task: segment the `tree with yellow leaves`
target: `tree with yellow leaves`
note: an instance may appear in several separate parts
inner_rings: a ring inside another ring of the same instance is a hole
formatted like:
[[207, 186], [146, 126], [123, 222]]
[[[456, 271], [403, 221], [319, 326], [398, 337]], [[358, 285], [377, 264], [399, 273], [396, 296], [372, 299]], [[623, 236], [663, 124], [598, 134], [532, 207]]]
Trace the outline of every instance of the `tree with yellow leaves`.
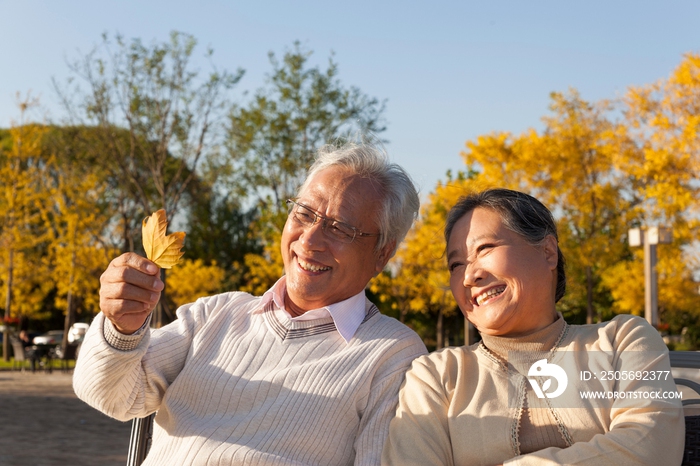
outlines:
[[[17, 318], [23, 313], [29, 313], [39, 310], [31, 305], [41, 301], [46, 290], [44, 286], [30, 286], [42, 276], [41, 266], [43, 262], [40, 256], [32, 256], [36, 252], [33, 248], [42, 238], [42, 230], [36, 226], [39, 224], [36, 206], [40, 186], [38, 174], [41, 166], [41, 142], [45, 131], [40, 125], [24, 125], [24, 114], [27, 109], [39, 103], [27, 97], [24, 101], [19, 102], [20, 114], [20, 124], [12, 127], [7, 133], [3, 134], [0, 150], [0, 210], [2, 217], [0, 224], [0, 246], [3, 254], [0, 260], [4, 266], [5, 273], [3, 274], [4, 318], [6, 322], [13, 318]], [[5, 360], [9, 360], [9, 328], [5, 325], [3, 343], [3, 352]], [[22, 303], [22, 308], [14, 311], [13, 306], [17, 302]]]
[[698, 216], [700, 152], [699, 124], [700, 100], [700, 58], [689, 55], [669, 79], [643, 88], [631, 89], [624, 102], [624, 119], [613, 120], [616, 108], [607, 100], [593, 104], [583, 100], [574, 89], [567, 94], [552, 93], [551, 115], [543, 119], [546, 127], [540, 133], [532, 129], [517, 137], [503, 132], [480, 137], [474, 142], [468, 142], [463, 156], [468, 167], [478, 173], [474, 180], [486, 186], [501, 186], [526, 192], [542, 200], [553, 212], [558, 221], [561, 247], [567, 260], [567, 294], [558, 307], [570, 320], [579, 321], [584, 314], [588, 322], [610, 318], [613, 312], [644, 313], [642, 251], [630, 249], [627, 243], [628, 228], [654, 224], [674, 226], [674, 244], [659, 247], [660, 307], [669, 320], [674, 313], [689, 312], [700, 304], [692, 270], [699, 264], [690, 259], [689, 249], [683, 247], [698, 239]]
[[82, 163], [84, 154], [74, 152], [76, 148], [70, 139], [75, 133], [57, 128], [53, 128], [44, 146], [45, 156], [42, 172], [42, 186], [45, 193], [39, 206], [46, 233], [46, 252], [52, 263], [51, 279], [56, 289], [56, 307], [65, 311], [63, 346], [67, 345], [68, 331], [76, 319], [77, 311], [90, 316], [99, 311], [99, 277], [116, 251], [101, 240], [111, 217], [105, 207], [105, 193], [109, 187], [107, 179], [99, 169]]
[[[624, 99], [625, 127], [629, 137], [639, 149], [628, 153], [621, 161], [622, 169], [632, 181], [636, 196], [643, 200], [638, 218], [641, 226], [671, 226], [673, 233], [673, 244], [659, 246], [657, 271], [659, 278], [659, 312], [662, 320], [671, 321], [675, 315], [685, 315], [691, 320], [678, 326], [700, 322], [700, 298], [698, 284], [692, 275], [700, 266], [697, 244], [700, 235], [700, 54], [687, 54], [670, 76], [650, 85], [630, 88]], [[634, 256], [613, 268], [605, 281], [614, 285], [615, 306], [621, 311], [638, 313], [644, 306], [643, 291], [626, 295], [622, 290], [630, 290], [642, 275], [641, 271], [643, 256], [641, 251], [635, 251]], [[636, 270], [635, 276], [629, 273]]]
[[[269, 225], [265, 228], [260, 228], [261, 236], [265, 237], [262, 254], [249, 253], [245, 255], [244, 262], [246, 271], [243, 278], [244, 282], [240, 289], [254, 295], [259, 296], [269, 289], [284, 273], [284, 266], [280, 246], [281, 242], [282, 230], [284, 223], [279, 213], [268, 212], [267, 215], [263, 214], [258, 224]], [[276, 223], [268, 220], [270, 216], [279, 218]], [[283, 225], [278, 229], [274, 227], [275, 223]]]
[[169, 276], [169, 282], [171, 289], [169, 295], [176, 307], [196, 301], [198, 298], [211, 295], [225, 291], [223, 288], [226, 272], [214, 262], [209, 265], [205, 265], [204, 261], [200, 259], [195, 260], [185, 259], [170, 271]]
[[[451, 335], [453, 339], [460, 340], [456, 334], [461, 330], [444, 328], [444, 319], [459, 312], [449, 287], [449, 274], [446, 263], [443, 231], [447, 213], [460, 197], [465, 195], [477, 186], [461, 172], [454, 180], [449, 173], [447, 183], [439, 183], [434, 192], [429, 195], [427, 203], [422, 206], [419, 218], [385, 271], [374, 279], [370, 284], [370, 291], [376, 294], [383, 305], [390, 308], [402, 322], [406, 322], [414, 328], [430, 346], [439, 349], [449, 344]], [[417, 325], [418, 321], [411, 319], [412, 315], [427, 316], [433, 324], [423, 329]]]
[[673, 223], [682, 218], [690, 221], [686, 228], [697, 229], [698, 200], [700, 189], [697, 178], [700, 171], [700, 54], [688, 54], [669, 78], [650, 85], [630, 89], [625, 98], [625, 113], [628, 130], [641, 150], [636, 158], [627, 160], [625, 168], [638, 182], [638, 188], [645, 200], [645, 220], [650, 222]]
[[506, 134], [496, 134], [467, 143], [468, 150], [462, 154], [468, 167], [479, 172], [475, 179], [488, 186], [510, 188], [526, 192], [538, 198], [553, 211], [558, 220], [561, 247], [568, 261], [569, 288], [566, 297], [560, 304], [560, 309], [570, 316], [585, 314], [588, 322], [601, 318], [601, 308], [610, 300], [599, 290], [600, 274], [626, 251], [621, 239], [636, 212], [635, 206], [638, 202], [629, 188], [626, 176], [617, 169], [619, 154], [635, 149], [615, 123], [605, 117], [610, 108], [607, 101], [594, 105], [583, 100], [574, 89], [569, 94], [553, 93], [551, 107], [552, 115], [544, 118], [545, 128], [541, 134], [533, 130], [516, 137]]

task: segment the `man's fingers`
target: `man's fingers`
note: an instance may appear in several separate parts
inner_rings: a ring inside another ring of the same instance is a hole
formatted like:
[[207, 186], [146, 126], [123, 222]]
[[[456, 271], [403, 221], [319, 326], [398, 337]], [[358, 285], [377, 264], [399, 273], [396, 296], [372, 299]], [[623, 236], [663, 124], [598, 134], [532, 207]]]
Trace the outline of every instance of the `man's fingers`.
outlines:
[[157, 304], [157, 299], [145, 302], [134, 300], [115, 298], [107, 298], [101, 293], [100, 302], [100, 307], [103, 313], [115, 326], [119, 331], [125, 334], [130, 334], [139, 329]]
[[142, 301], [138, 301], [119, 299], [103, 299], [101, 302], [101, 308], [103, 312], [106, 315], [110, 317], [119, 317], [128, 314], [137, 314], [144, 313], [148, 314], [155, 306], [155, 304], [140, 302]]
[[145, 258], [133, 253], [125, 253], [113, 260], [100, 278], [100, 307], [104, 314], [115, 326], [122, 333], [132, 333], [140, 327], [157, 304], [164, 286], [159, 277], [159, 268], [152, 262]]
[[143, 273], [138, 270], [127, 267], [116, 267], [108, 269], [103, 275], [104, 280], [102, 281], [103, 285], [109, 286], [111, 284], [126, 284], [152, 291], [161, 291], [164, 286], [159, 277], [146, 274]]
[[[160, 296], [160, 290], [155, 287], [134, 285], [123, 281], [103, 283], [100, 292], [100, 296], [106, 299], [113, 299], [126, 300], [140, 302], [154, 305], [158, 300]], [[154, 280], [151, 277], [151, 282]]]
[[144, 272], [144, 270], [151, 270], [152, 266], [156, 268], [156, 273], [159, 269], [153, 263], [133, 253], [126, 253], [112, 261], [100, 279], [102, 287], [107, 289], [111, 285], [125, 283], [154, 292], [160, 292], [164, 286], [157, 273], [154, 275], [149, 272]]
[[157, 265], [151, 261], [137, 254], [128, 252], [121, 255], [114, 259], [110, 265], [111, 266], [122, 267], [126, 266], [149, 275], [155, 275], [160, 271]]

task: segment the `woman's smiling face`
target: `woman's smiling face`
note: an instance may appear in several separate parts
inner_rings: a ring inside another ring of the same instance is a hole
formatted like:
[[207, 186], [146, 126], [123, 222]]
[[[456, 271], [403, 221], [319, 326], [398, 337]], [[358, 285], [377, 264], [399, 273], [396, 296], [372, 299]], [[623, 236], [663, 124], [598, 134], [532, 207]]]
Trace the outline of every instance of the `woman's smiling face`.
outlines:
[[553, 236], [547, 236], [542, 245], [532, 245], [521, 236], [505, 227], [499, 213], [489, 208], [478, 207], [468, 212], [455, 223], [447, 245], [447, 253], [451, 290], [463, 314], [480, 332], [489, 335], [512, 336], [525, 335], [546, 327], [556, 319], [554, 292], [556, 279], [557, 255], [557, 242]]

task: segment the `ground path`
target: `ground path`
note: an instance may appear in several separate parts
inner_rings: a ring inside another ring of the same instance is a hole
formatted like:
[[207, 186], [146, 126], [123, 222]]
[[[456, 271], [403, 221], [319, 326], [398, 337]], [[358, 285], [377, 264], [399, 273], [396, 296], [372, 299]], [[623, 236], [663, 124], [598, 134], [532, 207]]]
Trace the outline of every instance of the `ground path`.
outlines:
[[72, 373], [55, 370], [50, 374], [39, 372], [0, 371], [0, 465], [7, 466], [124, 466], [126, 462], [131, 423], [123, 423], [110, 418], [91, 408], [76, 397], [71, 386]]

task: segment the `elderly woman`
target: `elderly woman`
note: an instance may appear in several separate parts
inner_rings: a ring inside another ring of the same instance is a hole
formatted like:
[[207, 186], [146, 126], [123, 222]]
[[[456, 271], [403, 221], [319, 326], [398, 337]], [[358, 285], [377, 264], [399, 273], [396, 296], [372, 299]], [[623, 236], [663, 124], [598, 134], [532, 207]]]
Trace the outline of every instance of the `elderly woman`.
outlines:
[[445, 231], [451, 290], [463, 314], [480, 331], [482, 342], [468, 347], [450, 348], [415, 359], [401, 390], [399, 406], [383, 454], [383, 465], [529, 465], [580, 464], [584, 465], [680, 464], [684, 444], [684, 424], [682, 408], [670, 370], [668, 351], [656, 330], [639, 317], [621, 315], [608, 322], [594, 325], [568, 325], [554, 305], [565, 293], [564, 259], [558, 245], [555, 223], [549, 210], [530, 195], [504, 189], [492, 189], [460, 199], [448, 215]]

